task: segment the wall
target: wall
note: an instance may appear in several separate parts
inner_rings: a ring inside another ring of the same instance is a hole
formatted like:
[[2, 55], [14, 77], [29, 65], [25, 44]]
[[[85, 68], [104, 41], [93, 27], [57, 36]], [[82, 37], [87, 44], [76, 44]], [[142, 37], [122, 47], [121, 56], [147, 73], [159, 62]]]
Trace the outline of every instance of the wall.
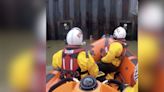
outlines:
[[128, 25], [127, 33], [128, 31], [127, 39], [130, 40], [136, 40], [137, 38], [137, 0], [48, 0], [47, 7], [47, 16], [47, 26], [48, 24], [47, 39], [49, 40], [64, 39], [66, 34], [69, 30], [65, 30], [64, 27], [64, 23], [66, 23], [69, 25], [69, 29], [75, 26], [80, 27], [83, 31], [85, 40], [86, 39], [88, 39], [90, 35], [93, 35], [93, 37], [97, 38], [101, 37], [104, 33], [108, 33], [112, 34], [114, 30], [117, 26], [121, 25], [126, 22]]

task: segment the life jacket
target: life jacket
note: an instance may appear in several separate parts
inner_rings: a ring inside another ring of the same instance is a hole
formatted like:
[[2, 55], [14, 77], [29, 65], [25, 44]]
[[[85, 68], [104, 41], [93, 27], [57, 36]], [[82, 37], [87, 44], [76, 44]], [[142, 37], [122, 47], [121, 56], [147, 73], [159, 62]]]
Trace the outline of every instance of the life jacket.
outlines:
[[122, 39], [116, 40], [110, 43], [109, 43], [108, 39], [109, 41], [109, 37], [106, 37], [104, 48], [105, 49], [101, 49], [101, 57], [104, 57], [108, 52], [110, 48], [110, 44], [114, 42], [118, 42], [122, 44], [123, 48], [123, 50], [120, 56], [116, 58], [120, 58], [122, 60], [125, 55], [126, 51], [126, 50], [128, 46], [125, 39]]
[[127, 43], [125, 39], [121, 39], [114, 42], [117, 42], [121, 43], [123, 47], [123, 51], [122, 51], [120, 56], [118, 57], [116, 58], [118, 58], [122, 61], [127, 51], [128, 44]]
[[80, 52], [85, 50], [83, 49], [78, 46], [68, 46], [64, 48], [62, 55], [62, 71], [61, 71], [63, 75], [62, 76], [62, 77], [66, 76], [67, 77], [74, 77], [79, 76], [79, 72], [78, 74], [77, 71], [79, 68], [77, 57]]

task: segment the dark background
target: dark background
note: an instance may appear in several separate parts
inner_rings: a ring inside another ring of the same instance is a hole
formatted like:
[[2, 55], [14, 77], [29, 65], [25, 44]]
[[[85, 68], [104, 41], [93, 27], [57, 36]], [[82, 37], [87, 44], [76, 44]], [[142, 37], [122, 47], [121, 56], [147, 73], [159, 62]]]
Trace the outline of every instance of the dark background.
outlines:
[[43, 0], [0, 0], [0, 29], [13, 29], [11, 30], [15, 29], [17, 30], [19, 29], [23, 29], [27, 30], [28, 29], [32, 29], [35, 23], [36, 19], [37, 18], [39, 13], [42, 11], [45, 6], [45, 2], [47, 1]]
[[126, 23], [128, 24], [127, 29], [127, 40], [137, 40], [137, 5], [138, 1], [136, 0], [48, 0], [47, 3], [47, 40], [62, 40], [64, 39], [66, 34], [69, 30], [65, 30], [64, 25], [62, 24], [66, 23], [69, 25], [69, 29], [76, 26], [76, 27], [80, 27], [83, 31], [84, 35], [84, 39], [88, 39], [92, 34], [95, 39], [101, 38], [100, 37], [105, 33], [107, 33], [112, 34], [115, 28], [119, 26], [121, 26], [125, 23]]

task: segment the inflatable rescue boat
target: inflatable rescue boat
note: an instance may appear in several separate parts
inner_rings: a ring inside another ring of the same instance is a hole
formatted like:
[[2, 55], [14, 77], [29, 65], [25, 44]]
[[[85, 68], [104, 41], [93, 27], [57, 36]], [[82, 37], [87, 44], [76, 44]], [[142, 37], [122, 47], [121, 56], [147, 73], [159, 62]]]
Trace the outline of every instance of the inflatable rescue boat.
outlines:
[[[124, 88], [128, 86], [133, 87], [136, 83], [136, 81], [138, 77], [138, 70], [136, 69], [138, 62], [137, 58], [136, 57], [130, 50], [126, 49], [126, 51], [121, 63], [121, 64], [118, 69], [119, 73], [118, 73], [116, 78], [112, 80], [106, 80], [103, 82], [101, 82], [90, 76], [88, 76], [80, 80], [79, 80], [76, 78], [66, 78], [61, 80], [60, 75], [60, 71], [56, 70], [53, 70], [48, 73], [46, 80], [46, 92], [89, 92], [121, 92], [125, 89]], [[102, 51], [105, 51], [107, 45], [114, 41], [114, 39], [109, 37], [105, 37], [107, 38], [102, 38], [94, 42], [90, 45], [91, 48], [89, 49], [93, 57], [97, 62], [101, 59], [101, 55]]]

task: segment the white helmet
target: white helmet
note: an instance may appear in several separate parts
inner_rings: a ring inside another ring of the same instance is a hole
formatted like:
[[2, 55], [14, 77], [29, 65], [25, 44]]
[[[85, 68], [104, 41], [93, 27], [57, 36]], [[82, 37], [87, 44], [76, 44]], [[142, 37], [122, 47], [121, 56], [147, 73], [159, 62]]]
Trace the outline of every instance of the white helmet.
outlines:
[[75, 27], [71, 29], [67, 34], [66, 40], [69, 46], [70, 45], [82, 45], [83, 41], [83, 34], [81, 29], [77, 27]]
[[119, 27], [115, 29], [113, 35], [114, 38], [118, 38], [123, 39], [126, 37], [126, 31], [123, 27]]

